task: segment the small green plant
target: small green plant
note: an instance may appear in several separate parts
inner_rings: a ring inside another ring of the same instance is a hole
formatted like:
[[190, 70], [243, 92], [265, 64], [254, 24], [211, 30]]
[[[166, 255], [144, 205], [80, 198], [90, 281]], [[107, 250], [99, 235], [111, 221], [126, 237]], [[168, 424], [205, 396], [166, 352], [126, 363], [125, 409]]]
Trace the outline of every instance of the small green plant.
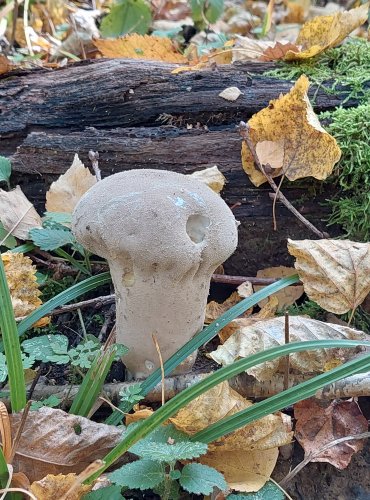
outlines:
[[[190, 493], [207, 495], [212, 493], [214, 487], [224, 490], [228, 487], [222, 474], [210, 467], [197, 463], [190, 463], [182, 467], [177, 465], [179, 460], [190, 460], [199, 457], [207, 452], [207, 445], [200, 442], [191, 441], [189, 436], [179, 431], [172, 425], [158, 427], [154, 432], [134, 445], [129, 451], [140, 457], [138, 461], [126, 464], [109, 475], [112, 483], [125, 487], [143, 490], [151, 489], [164, 500], [176, 500], [180, 495], [180, 487]], [[137, 425], [132, 424], [129, 428]]]
[[32, 411], [36, 411], [43, 407], [47, 407], [54, 408], [59, 406], [61, 402], [61, 400], [55, 395], [50, 395], [49, 397], [41, 401], [34, 401], [31, 403], [30, 410]]
[[100, 28], [101, 34], [105, 37], [116, 37], [131, 33], [136, 33], [144, 35], [148, 32], [152, 19], [150, 4], [145, 0], [119, 0], [112, 6], [109, 14], [103, 18]]
[[224, 8], [224, 0], [190, 0], [190, 4], [192, 13], [192, 17], [194, 21], [196, 27], [201, 30], [205, 28], [209, 24], [213, 24], [219, 19], [223, 12]]

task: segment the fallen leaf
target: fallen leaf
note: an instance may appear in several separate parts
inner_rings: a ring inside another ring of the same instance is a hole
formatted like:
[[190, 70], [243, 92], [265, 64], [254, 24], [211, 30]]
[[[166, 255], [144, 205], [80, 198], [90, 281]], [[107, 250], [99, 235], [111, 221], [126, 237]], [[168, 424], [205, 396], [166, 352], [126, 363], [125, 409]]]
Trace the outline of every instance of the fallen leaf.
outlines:
[[37, 270], [30, 258], [20, 253], [5, 252], [1, 255], [9, 288], [15, 317], [22, 317], [28, 315], [42, 304], [40, 297], [41, 293], [37, 281], [36, 274]]
[[[305, 457], [315, 454], [327, 444], [343, 437], [355, 435], [367, 432], [368, 428], [368, 423], [356, 401], [352, 400], [343, 401], [337, 400], [330, 402], [321, 401], [314, 398], [311, 398], [294, 404], [294, 414], [297, 421], [296, 425], [295, 436], [305, 451]], [[310, 461], [315, 462], [327, 462], [339, 469], [345, 469], [349, 464], [354, 453], [358, 452], [363, 448], [365, 440], [352, 440], [338, 444], [324, 451]]]
[[[204, 322], [208, 324], [216, 320], [220, 316], [231, 308], [245, 298], [237, 291], [231, 294], [223, 303], [219, 303], [216, 301], [212, 301], [207, 304], [206, 309], [206, 314]], [[247, 317], [252, 313], [253, 309], [252, 307], [243, 313], [242, 317]], [[242, 289], [242, 293], [247, 293], [245, 289]]]
[[236, 101], [239, 97], [239, 96], [243, 94], [238, 87], [228, 87], [218, 94], [219, 96], [220, 97], [228, 101], [232, 102]]
[[269, 479], [276, 465], [279, 453], [278, 447], [266, 450], [254, 450], [246, 451], [240, 450], [216, 452], [208, 452], [207, 455], [200, 457], [199, 462], [215, 468], [224, 475], [230, 489], [245, 492], [255, 492], [260, 490]]
[[54, 182], [51, 185], [46, 195], [46, 210], [49, 212], [72, 213], [75, 207], [83, 194], [91, 188], [97, 182], [95, 176], [90, 173], [89, 169], [85, 167], [76, 154], [70, 168]]
[[315, 18], [305, 23], [301, 28], [295, 44], [302, 47], [301, 52], [295, 52], [289, 51], [285, 56], [284, 60], [294, 60], [305, 59], [313, 57], [327, 49], [338, 45], [353, 31], [360, 26], [365, 23], [368, 17], [369, 3], [367, 3], [348, 11], [334, 13], [333, 15], [321, 16]]
[[5, 56], [0, 54], [0, 75], [9, 72], [12, 68], [13, 66], [10, 62]]
[[125, 418], [125, 422], [126, 426], [130, 425], [131, 423], [139, 421], [147, 418], [153, 414], [153, 409], [149, 407], [139, 405], [135, 405], [133, 409], [134, 413], [127, 414]]
[[287, 52], [299, 52], [299, 47], [287, 40], [273, 41], [258, 40], [247, 37], [236, 36], [235, 47], [232, 50], [232, 62], [241, 61], [248, 61], [252, 60], [263, 61], [276, 61], [284, 58]]
[[14, 190], [6, 192], [0, 188], [0, 220], [5, 229], [14, 236], [27, 241], [30, 229], [35, 228], [42, 228], [42, 223], [41, 218], [38, 214], [33, 206], [26, 197], [18, 185]]
[[295, 241], [288, 239], [288, 252], [296, 258], [295, 267], [303, 283], [305, 291], [309, 298], [314, 301], [327, 311], [337, 314], [342, 314], [355, 309], [363, 302], [370, 291], [370, 243], [359, 243], [346, 240], [333, 240], [329, 239], [317, 240], [307, 240]]
[[282, 169], [284, 162], [284, 139], [279, 141], [264, 141], [258, 142], [255, 149], [258, 157], [262, 165], [268, 165], [274, 169]]
[[200, 171], [195, 172], [192, 174], [190, 176], [204, 183], [214, 191], [219, 194], [224, 187], [226, 180], [224, 176], [220, 171], [216, 165], [215, 166], [204, 169]]
[[[251, 325], [242, 327], [228, 339], [225, 343], [209, 354], [214, 361], [225, 366], [240, 358], [245, 358], [251, 355], [285, 343], [284, 330], [285, 317], [277, 317], [270, 319], [256, 322]], [[323, 322], [309, 318], [298, 316], [291, 316], [289, 322], [290, 342], [314, 340], [341, 339], [360, 340], [366, 339], [366, 334], [360, 331], [346, 327]], [[326, 364], [333, 359], [343, 362], [352, 358], [358, 352], [358, 348], [349, 348], [343, 349], [335, 348], [333, 349], [318, 349], [314, 351], [305, 351], [290, 354], [290, 367], [300, 373], [320, 373], [325, 371]], [[246, 372], [261, 381], [269, 380], [277, 373], [283, 373], [285, 366], [285, 358], [280, 358], [251, 367]]]
[[[278, 309], [280, 310], [285, 309], [296, 302], [304, 293], [304, 289], [302, 285], [297, 286], [290, 286], [285, 288], [274, 294], [273, 293], [273, 297], [276, 297], [278, 301]], [[279, 266], [277, 267], [273, 267], [260, 270], [257, 273], [257, 278], [269, 278], [278, 279], [296, 274], [296, 269], [284, 266]], [[261, 307], [263, 307], [268, 303], [268, 299], [264, 299], [257, 304]], [[253, 289], [257, 292], [265, 287], [259, 285], [255, 285]]]
[[[247, 400], [231, 388], [226, 380], [195, 399], [179, 411], [176, 416], [169, 419], [177, 429], [191, 435], [226, 417], [234, 414], [254, 404]], [[242, 450], [246, 451], [271, 449], [291, 442], [291, 418], [283, 413], [271, 414], [245, 426], [209, 444], [208, 451], [229, 451]]]
[[253, 293], [253, 286], [251, 282], [249, 281], [245, 281], [237, 287], [237, 292], [240, 297], [244, 299], [250, 297]]
[[[302, 75], [297, 81], [288, 94], [282, 96], [275, 100], [270, 101], [269, 106], [256, 113], [248, 122], [250, 129], [250, 136], [254, 146], [263, 141], [284, 141], [284, 160], [281, 168], [273, 169], [271, 176], [276, 177], [284, 174], [290, 181], [309, 176], [322, 180], [330, 175], [336, 162], [340, 160], [341, 152], [335, 139], [322, 128], [309, 102], [307, 94], [309, 82], [306, 76]], [[266, 182], [266, 177], [255, 165], [251, 154], [244, 141], [242, 147], [242, 158], [243, 168], [250, 178], [251, 182], [257, 187]]]
[[[30, 491], [36, 496], [38, 500], [54, 500], [58, 498], [62, 498], [68, 491], [75, 482], [77, 477], [76, 473], [70, 473], [66, 475], [61, 474], [55, 475], [49, 474], [41, 480], [33, 482], [30, 487]], [[68, 500], [79, 500], [92, 489], [92, 485], [87, 485], [81, 484], [68, 495]]]
[[187, 62], [187, 58], [181, 54], [169, 38], [152, 35], [129, 34], [113, 40], [105, 39], [100, 39], [94, 40], [94, 44], [104, 57], [118, 58], [142, 59], [160, 61], [170, 63], [180, 63], [182, 64]]
[[[16, 470], [25, 473], [31, 482], [40, 480], [49, 474], [58, 474], [79, 473], [94, 460], [103, 458], [111, 449], [121, 441], [123, 430], [117, 427], [94, 422], [83, 417], [66, 413], [58, 409], [44, 407], [36, 411], [31, 411], [28, 415], [16, 452], [13, 463]], [[12, 434], [14, 438], [21, 420], [21, 413], [11, 414]]]

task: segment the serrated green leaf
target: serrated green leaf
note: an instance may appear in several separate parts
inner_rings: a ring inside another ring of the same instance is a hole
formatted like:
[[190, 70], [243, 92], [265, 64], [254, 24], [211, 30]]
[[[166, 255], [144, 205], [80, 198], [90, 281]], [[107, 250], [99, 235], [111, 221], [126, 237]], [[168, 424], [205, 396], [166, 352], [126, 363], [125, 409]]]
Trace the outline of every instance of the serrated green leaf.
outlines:
[[191, 493], [207, 495], [212, 493], [214, 487], [216, 487], [223, 491], [227, 489], [227, 484], [222, 474], [212, 467], [197, 463], [191, 463], [184, 466], [181, 473], [181, 476], [179, 480], [181, 486], [187, 491]]
[[171, 500], [178, 500], [180, 497], [180, 487], [177, 481], [165, 481], [161, 483], [157, 486], [158, 487], [153, 488], [154, 494], [155, 493], [160, 496], [161, 500], [163, 498], [168, 498]]
[[31, 412], [32, 411], [36, 411], [41, 408], [44, 407], [56, 408], [60, 403], [62, 401], [55, 395], [50, 395], [49, 397], [41, 401], [33, 401], [30, 407]]
[[70, 225], [72, 220], [72, 214], [70, 213], [56, 212], [45, 212], [43, 217], [44, 221], [50, 221], [56, 223], [60, 225]]
[[163, 465], [157, 462], [149, 460], [138, 460], [138, 461], [127, 464], [123, 466], [109, 475], [109, 478], [112, 482], [121, 486], [126, 486], [130, 488], [137, 488], [143, 490], [155, 487], [165, 480], [165, 471]]
[[36, 246], [43, 250], [48, 251], [54, 250], [58, 248], [62, 247], [68, 244], [72, 244], [76, 241], [71, 231], [67, 229], [38, 228], [34, 228], [29, 231], [30, 238]]
[[146, 34], [150, 26], [152, 18], [150, 6], [145, 0], [124, 0], [112, 7], [110, 12], [107, 16], [103, 18], [100, 28], [101, 33], [105, 37], [116, 37], [130, 33]]
[[97, 490], [89, 492], [89, 493], [83, 496], [83, 500], [121, 500], [125, 498], [121, 493], [121, 486], [116, 485], [112, 485], [105, 488], [101, 488]]
[[169, 477], [173, 480], [178, 480], [181, 476], [181, 472], [177, 469], [173, 470], [172, 469], [169, 473]]
[[224, 9], [224, 0], [208, 0], [207, 5], [207, 7], [205, 11], [205, 16], [208, 21], [212, 24], [216, 22], [222, 14]]
[[269, 481], [257, 492], [238, 494], [232, 494], [227, 497], [228, 500], [284, 500], [285, 496], [281, 490], [273, 482]]
[[0, 182], [4, 182], [4, 181], [8, 184], [11, 173], [11, 163], [9, 159], [3, 156], [0, 156]]
[[162, 443], [151, 443], [149, 448], [147, 442], [142, 443], [140, 440], [137, 444], [132, 447], [129, 451], [143, 458], [160, 462], [170, 462], [178, 460], [185, 460], [199, 457], [207, 452], [207, 446], [205, 443], [195, 442], [180, 442], [172, 444]]
[[61, 364], [65, 363], [69, 361], [69, 356], [67, 356], [67, 361], [65, 361], [68, 347], [68, 339], [66, 336], [57, 334], [58, 335], [46, 335], [24, 340], [21, 345], [24, 351], [25, 352], [35, 357], [34, 358], [43, 362], [47, 362], [52, 361]]

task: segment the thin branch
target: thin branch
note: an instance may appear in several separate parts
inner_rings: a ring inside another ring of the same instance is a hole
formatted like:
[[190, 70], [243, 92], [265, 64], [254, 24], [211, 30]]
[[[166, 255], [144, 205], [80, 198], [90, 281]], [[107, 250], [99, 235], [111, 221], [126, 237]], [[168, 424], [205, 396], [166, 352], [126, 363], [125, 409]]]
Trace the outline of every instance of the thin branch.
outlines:
[[275, 197], [280, 201], [309, 229], [321, 238], [327, 238], [329, 235], [320, 231], [310, 222], [296, 209], [293, 206], [285, 196], [281, 192], [271, 176], [266, 171], [264, 167], [261, 163], [259, 159], [249, 133], [249, 125], [244, 122], [240, 122], [239, 128], [239, 132], [242, 138], [245, 142], [249, 149], [252, 155], [254, 162], [256, 166], [265, 176], [271, 187], [275, 193]]
[[283, 480], [279, 483], [281, 487], [285, 487], [289, 481], [290, 481], [310, 462], [318, 456], [329, 449], [339, 444], [350, 441], [355, 440], [366, 439], [370, 437], [370, 432], [365, 432], [367, 433], [362, 433], [357, 435], [347, 436], [334, 440], [312, 453], [311, 453], [290, 472]]
[[161, 391], [162, 407], [165, 403], [165, 375], [163, 363], [163, 360], [160, 348], [158, 341], [154, 333], [153, 332], [152, 337], [153, 341], [155, 345], [158, 355], [160, 364], [161, 374]]

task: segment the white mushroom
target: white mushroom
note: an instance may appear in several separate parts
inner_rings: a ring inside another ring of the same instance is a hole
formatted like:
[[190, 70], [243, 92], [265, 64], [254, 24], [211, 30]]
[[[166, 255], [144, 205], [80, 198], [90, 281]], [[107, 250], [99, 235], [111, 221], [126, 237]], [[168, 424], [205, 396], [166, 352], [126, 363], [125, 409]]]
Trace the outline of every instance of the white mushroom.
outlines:
[[[202, 329], [211, 276], [216, 267], [226, 260], [235, 250], [237, 243], [236, 221], [231, 211], [222, 199], [204, 184], [188, 176], [166, 171], [144, 169], [127, 171], [110, 176], [95, 185], [82, 197], [73, 214], [73, 230], [78, 241], [91, 252], [108, 260], [116, 294], [117, 318], [117, 342], [125, 344], [130, 350], [123, 360], [129, 370], [137, 379], [146, 376], [159, 366], [158, 354], [152, 338], [153, 333], [157, 339], [164, 361]], [[191, 370], [195, 356], [182, 364], [179, 371], [183, 372]]]

